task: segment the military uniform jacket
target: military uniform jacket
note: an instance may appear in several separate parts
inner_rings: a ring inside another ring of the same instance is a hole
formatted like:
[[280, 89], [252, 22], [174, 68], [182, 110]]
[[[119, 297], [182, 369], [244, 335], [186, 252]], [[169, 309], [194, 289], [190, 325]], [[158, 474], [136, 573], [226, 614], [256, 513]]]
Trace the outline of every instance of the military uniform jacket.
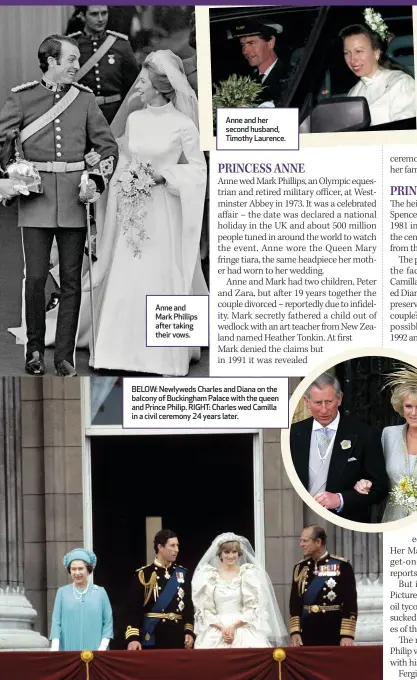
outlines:
[[[84, 160], [84, 155], [93, 148], [102, 156], [97, 171], [100, 175], [99, 189], [103, 188], [115, 170], [118, 157], [118, 148], [107, 122], [97, 105], [93, 94], [83, 87], [75, 84], [79, 91], [77, 98], [58, 117], [26, 140], [23, 144], [23, 155], [27, 160], [42, 162], [52, 161], [69, 162], [79, 162]], [[19, 197], [19, 226], [52, 228], [61, 227], [74, 228], [86, 226], [86, 207], [78, 200], [81, 171], [54, 173], [41, 171], [43, 193]], [[0, 146], [4, 143], [7, 132], [15, 128], [21, 130], [36, 120], [55, 105], [70, 88], [70, 84], [55, 92], [39, 82], [35, 82], [15, 88], [0, 111]]]
[[[310, 644], [339, 644], [341, 637], [349, 637], [354, 639], [355, 635], [357, 615], [357, 598], [355, 577], [351, 564], [342, 558], [326, 553], [317, 562], [310, 557], [301, 561], [294, 568], [290, 601], [290, 634], [301, 634], [304, 645], [310, 643], [304, 639], [304, 635], [310, 637], [314, 636], [315, 642]], [[312, 601], [308, 593], [308, 587], [315, 578], [319, 579], [320, 587]]]
[[[166, 574], [172, 575], [178, 565], [174, 564], [167, 569], [153, 563], [136, 570], [131, 589], [128, 607], [129, 611], [125, 636], [127, 645], [132, 641], [142, 642], [142, 628], [146, 613], [150, 613], [155, 603], [156, 599], [163, 590], [168, 581]], [[182, 630], [181, 642], [183, 647], [185, 635], [189, 634], [194, 638], [194, 610], [191, 595], [191, 581], [188, 571], [181, 567], [186, 572], [183, 581], [178, 581], [175, 595], [164, 611], [167, 617], [159, 620], [155, 633], [155, 637], [158, 645], [158, 629], [163, 626], [165, 636], [169, 627], [170, 627], [174, 635], [178, 637], [178, 630]], [[173, 620], [172, 615], [183, 616], [178, 620]]]
[[82, 67], [101, 46], [109, 35], [118, 36], [114, 43], [107, 52], [88, 72], [79, 82], [89, 87], [95, 95], [107, 97], [115, 95], [121, 95], [121, 100], [116, 104], [103, 105], [103, 111], [107, 117], [107, 108], [114, 110], [113, 117], [139, 73], [139, 67], [127, 37], [122, 34], [111, 31], [105, 31], [102, 35], [91, 37], [82, 32], [78, 32], [70, 36], [78, 43], [80, 54], [80, 66]]
[[263, 89], [258, 96], [258, 101], [261, 103], [269, 101], [273, 101], [276, 107], [278, 106], [282, 90], [282, 82], [285, 69], [283, 63], [279, 58], [277, 60], [270, 72], [263, 82], [261, 82], [261, 76], [257, 73], [256, 80], [262, 85]]

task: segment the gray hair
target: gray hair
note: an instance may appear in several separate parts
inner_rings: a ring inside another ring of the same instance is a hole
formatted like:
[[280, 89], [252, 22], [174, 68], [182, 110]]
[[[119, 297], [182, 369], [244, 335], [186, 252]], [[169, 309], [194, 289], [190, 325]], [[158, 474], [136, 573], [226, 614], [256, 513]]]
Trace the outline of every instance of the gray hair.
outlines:
[[335, 391], [337, 397], [340, 397], [342, 394], [340, 383], [336, 376], [335, 376], [329, 372], [325, 372], [317, 377], [304, 392], [304, 396], [309, 400], [311, 396], [311, 389], [316, 388], [321, 390], [329, 386], [333, 387]]

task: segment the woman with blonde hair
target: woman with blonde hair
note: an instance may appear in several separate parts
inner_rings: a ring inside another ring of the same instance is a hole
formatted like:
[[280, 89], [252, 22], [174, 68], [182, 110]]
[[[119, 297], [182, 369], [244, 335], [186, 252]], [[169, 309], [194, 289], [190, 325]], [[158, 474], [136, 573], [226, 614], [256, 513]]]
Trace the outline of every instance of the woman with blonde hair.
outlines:
[[[387, 426], [382, 433], [382, 443], [391, 490], [405, 477], [412, 477], [417, 481], [417, 368], [408, 365], [407, 364], [390, 374], [385, 386], [392, 389], [391, 402], [393, 408], [405, 421], [403, 425]], [[388, 501], [382, 520], [384, 522], [397, 520], [407, 516], [409, 512], [404, 508], [391, 501]], [[359, 493], [367, 493], [371, 486], [371, 481], [362, 479], [354, 487]]]

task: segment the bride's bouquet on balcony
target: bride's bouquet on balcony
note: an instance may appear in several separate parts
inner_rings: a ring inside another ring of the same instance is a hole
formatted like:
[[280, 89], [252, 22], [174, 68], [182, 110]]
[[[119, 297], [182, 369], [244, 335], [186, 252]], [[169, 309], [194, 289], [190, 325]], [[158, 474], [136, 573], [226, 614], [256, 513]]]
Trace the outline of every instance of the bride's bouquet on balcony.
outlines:
[[408, 516], [417, 510], [417, 480], [410, 476], [405, 476], [400, 481], [389, 493], [389, 501], [391, 505], [398, 506], [406, 510]]
[[129, 166], [123, 169], [117, 180], [118, 186], [118, 197], [117, 220], [122, 232], [126, 237], [127, 242], [133, 251], [134, 257], [141, 257], [143, 242], [149, 238], [144, 225], [147, 214], [147, 201], [150, 197], [152, 188], [155, 184], [154, 178], [154, 174], [151, 163], [147, 162], [136, 162], [132, 161]]

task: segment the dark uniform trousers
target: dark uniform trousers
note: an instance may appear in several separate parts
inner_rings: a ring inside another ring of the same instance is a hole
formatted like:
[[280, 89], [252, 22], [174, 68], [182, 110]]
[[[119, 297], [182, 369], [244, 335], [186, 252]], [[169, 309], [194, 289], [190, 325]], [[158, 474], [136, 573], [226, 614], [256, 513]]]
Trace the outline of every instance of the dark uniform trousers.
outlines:
[[55, 363], [66, 360], [73, 364], [73, 359], [81, 299], [81, 273], [86, 235], [86, 228], [70, 229], [46, 229], [31, 227], [23, 227], [22, 231], [26, 273], [25, 280], [25, 304], [27, 343], [26, 351], [28, 355], [37, 350], [43, 353], [45, 349], [45, 287], [49, 270], [49, 259], [54, 235], [58, 245], [61, 290], [55, 341]]
[[[290, 601], [290, 635], [300, 634], [304, 646], [339, 646], [342, 638], [355, 638], [357, 614], [357, 598], [355, 576], [351, 566], [345, 559], [326, 553], [317, 561], [307, 558], [294, 567]], [[312, 595], [307, 591], [313, 585]], [[313, 580], [318, 587], [314, 588]]]
[[[27, 342], [26, 353], [28, 358], [34, 351], [45, 352], [45, 286], [48, 275], [50, 252], [54, 236], [56, 237], [59, 253], [61, 292], [55, 340], [55, 364], [63, 360], [73, 363], [75, 343], [81, 299], [81, 272], [86, 232], [86, 207], [78, 200], [82, 168], [61, 172], [40, 171], [42, 182], [42, 193], [19, 197], [18, 225], [22, 228], [22, 233], [25, 261], [25, 299]], [[112, 175], [118, 159], [118, 148], [108, 125], [95, 100], [93, 93], [84, 86], [76, 84], [78, 95], [59, 115], [35, 132], [23, 142], [23, 155], [27, 160], [40, 163], [83, 163], [85, 153], [94, 148], [101, 157], [99, 164], [89, 173], [101, 192]], [[50, 111], [70, 89], [70, 85], [57, 86], [43, 79], [42, 83], [35, 81], [14, 88], [0, 112], [0, 146], [4, 143], [8, 132], [14, 129], [22, 130]]]

